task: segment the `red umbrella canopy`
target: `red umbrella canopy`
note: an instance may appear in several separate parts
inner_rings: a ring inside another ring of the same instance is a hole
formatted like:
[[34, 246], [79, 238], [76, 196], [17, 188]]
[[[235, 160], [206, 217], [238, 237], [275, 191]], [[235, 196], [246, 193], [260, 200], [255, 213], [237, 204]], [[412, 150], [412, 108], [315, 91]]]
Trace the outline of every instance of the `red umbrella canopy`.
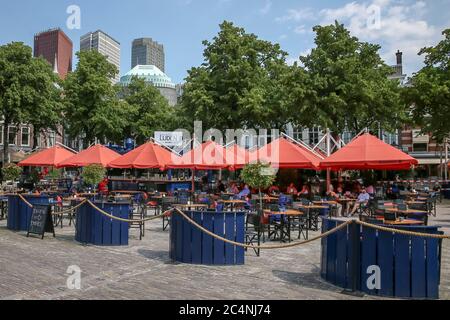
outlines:
[[177, 169], [211, 170], [230, 169], [234, 169], [234, 163], [227, 163], [227, 153], [225, 148], [217, 143], [212, 141], [208, 141], [190, 151], [175, 161], [170, 166], [170, 168]]
[[253, 152], [250, 157], [251, 159], [256, 158], [258, 161], [271, 163], [273, 167], [287, 169], [308, 169], [317, 170], [320, 164], [321, 159], [311, 151], [304, 147], [288, 140], [285, 138], [280, 138]]
[[59, 146], [54, 146], [56, 147], [49, 148], [34, 154], [22, 161], [17, 165], [21, 166], [42, 167], [56, 167], [63, 161], [75, 155], [76, 154], [64, 148]]
[[102, 145], [97, 144], [67, 159], [59, 164], [58, 167], [84, 167], [93, 164], [99, 164], [105, 167], [112, 161], [120, 157], [120, 154]]
[[226, 159], [228, 164], [232, 164], [235, 169], [240, 169], [244, 167], [245, 165], [249, 163], [250, 159], [250, 153], [244, 148], [243, 148], [236, 144], [232, 144], [234, 145], [228, 147], [226, 150]]
[[176, 154], [171, 152], [164, 148], [154, 143], [149, 142], [131, 151], [117, 159], [109, 163], [108, 167], [113, 168], [127, 169], [131, 168], [138, 169], [159, 169], [162, 171], [166, 170], [168, 165], [172, 163], [172, 158], [179, 158]]
[[348, 170], [408, 170], [414, 165], [418, 165], [418, 161], [409, 155], [386, 143], [368, 133], [357, 138], [346, 146], [335, 153], [321, 163], [320, 167], [324, 169], [341, 170], [341, 169]]

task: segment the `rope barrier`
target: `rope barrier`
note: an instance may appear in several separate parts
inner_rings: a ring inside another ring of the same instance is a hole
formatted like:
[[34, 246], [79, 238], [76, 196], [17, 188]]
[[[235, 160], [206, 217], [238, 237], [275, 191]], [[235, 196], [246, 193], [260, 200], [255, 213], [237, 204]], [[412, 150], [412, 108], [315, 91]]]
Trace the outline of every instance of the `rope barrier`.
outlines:
[[427, 238], [442, 239], [450, 239], [450, 235], [444, 235], [432, 234], [422, 233], [404, 230], [397, 229], [386, 227], [376, 225], [364, 222], [357, 220], [352, 220], [359, 225], [360, 225], [378, 230], [382, 231], [395, 233], [403, 235], [415, 236]]
[[169, 213], [173, 211], [175, 209], [171, 209], [166, 211], [160, 215], [155, 216], [143, 219], [127, 219], [114, 216], [109, 213], [98, 207], [93, 203], [89, 200], [87, 200], [87, 203], [93, 208], [102, 214], [111, 219], [123, 222], [132, 223], [140, 223], [154, 220], [159, 219], [165, 216]]
[[[277, 249], [288, 248], [303, 245], [326, 237], [342, 229], [348, 225], [354, 222], [360, 225], [381, 231], [395, 233], [403, 235], [414, 236], [426, 238], [441, 239], [450, 239], [449, 235], [430, 234], [403, 230], [380, 226], [357, 220], [350, 220], [326, 232], [321, 235], [305, 241], [285, 245], [261, 246], [248, 245], [230, 240], [217, 235], [200, 225], [179, 209], [175, 208], [169, 210], [160, 215], [143, 219], [127, 219], [114, 216], [105, 211], [94, 204], [89, 200], [85, 200], [78, 205], [65, 211], [54, 213], [54, 214], [59, 215], [73, 211], [80, 207], [87, 202], [92, 207], [99, 212], [109, 218], [123, 222], [132, 223], [140, 223], [155, 220], [163, 217], [173, 211], [175, 211], [191, 224], [203, 232], [217, 239], [233, 245], [246, 248], [261, 249]], [[33, 205], [29, 202], [20, 194], [18, 194], [19, 198], [29, 207], [33, 209]]]
[[284, 245], [262, 246], [250, 245], [237, 242], [221, 237], [206, 229], [193, 220], [183, 212], [178, 209], [174, 210], [179, 214], [186, 220], [193, 225], [203, 232], [218, 240], [237, 246], [249, 249], [263, 249], [261, 250], [268, 249], [268, 250], [275, 249], [281, 249], [290, 248], [307, 244], [326, 237], [338, 231], [351, 224], [353, 221], [348, 221], [340, 225], [335, 228], [324, 233], [319, 236], [310, 239], [305, 241], [292, 243]]

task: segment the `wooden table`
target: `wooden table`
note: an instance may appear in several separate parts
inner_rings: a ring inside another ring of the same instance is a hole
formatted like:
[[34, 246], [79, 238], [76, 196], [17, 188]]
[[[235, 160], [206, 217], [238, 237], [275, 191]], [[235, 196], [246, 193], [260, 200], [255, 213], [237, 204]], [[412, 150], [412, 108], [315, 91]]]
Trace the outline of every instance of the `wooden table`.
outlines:
[[396, 208], [389, 208], [391, 209], [386, 209], [386, 211], [393, 212], [393, 213], [410, 214], [419, 213], [428, 214], [428, 212], [427, 211], [411, 209], [405, 210], [400, 210]]
[[124, 194], [128, 194], [132, 195], [144, 193], [144, 191], [135, 191], [119, 190], [113, 190], [115, 191], [110, 191], [110, 193], [119, 194], [117, 193]]
[[[300, 211], [291, 209], [288, 209], [284, 211], [278, 211], [264, 210], [264, 214], [270, 216], [274, 216], [278, 215], [287, 217], [287, 226], [284, 219], [280, 219], [280, 225], [282, 229], [281, 232], [280, 237], [280, 241], [284, 242], [284, 236], [287, 236], [289, 244], [291, 241], [291, 232], [290, 228], [291, 224], [291, 218], [305, 215], [305, 213]], [[306, 238], [308, 238], [308, 230], [306, 230]], [[286, 228], [286, 231], [283, 229]], [[270, 234], [269, 232], [269, 236], [270, 238]]]
[[336, 205], [339, 203], [336, 201], [314, 201], [312, 202], [316, 205]]
[[399, 226], [404, 225], [422, 225], [424, 224], [422, 221], [409, 219], [406, 219], [402, 220], [392, 221], [384, 220], [384, 224], [389, 225]]
[[207, 209], [208, 207], [208, 205], [204, 204], [174, 204], [173, 206], [176, 208], [183, 210], [201, 209]]
[[230, 205], [232, 211], [233, 209], [234, 211], [234, 207], [239, 206], [243, 206], [247, 204], [247, 202], [243, 200], [219, 200], [218, 202], [223, 204], [226, 205]]
[[261, 198], [258, 196], [259, 197], [255, 197], [251, 200], [257, 200], [257, 201], [261, 200], [266, 201], [278, 201], [279, 199], [280, 198], [267, 196]]

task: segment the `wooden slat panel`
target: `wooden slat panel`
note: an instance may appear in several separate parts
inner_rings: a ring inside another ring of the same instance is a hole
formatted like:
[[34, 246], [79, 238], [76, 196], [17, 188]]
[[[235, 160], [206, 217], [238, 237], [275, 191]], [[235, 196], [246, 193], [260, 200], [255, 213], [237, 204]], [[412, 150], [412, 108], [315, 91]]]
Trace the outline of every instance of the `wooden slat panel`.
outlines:
[[[235, 241], [236, 237], [236, 229], [235, 214], [233, 214], [227, 213], [229, 214], [225, 214], [225, 238], [232, 241]], [[225, 263], [228, 265], [234, 265], [235, 263], [235, 246], [227, 243], [225, 245]]]
[[[203, 232], [198, 229], [199, 228], [193, 227], [192, 234], [192, 263], [197, 264], [201, 264], [202, 262], [202, 240]], [[202, 213], [200, 212], [197, 212], [193, 213], [193, 220], [197, 223], [201, 225], [202, 225]]]
[[370, 275], [371, 274], [367, 274], [367, 270], [369, 266], [377, 265], [377, 261], [376, 230], [371, 228], [363, 227], [362, 230], [362, 236], [361, 259], [361, 289], [362, 291], [372, 295], [376, 294], [376, 289], [369, 289], [367, 285], [367, 281]]
[[409, 236], [394, 234], [395, 242], [395, 286], [394, 293], [396, 297], [411, 297], [410, 282], [411, 277], [410, 262], [410, 241]]
[[[236, 214], [236, 242], [243, 243], [245, 242], [245, 214], [240, 212]], [[243, 247], [237, 247], [235, 248], [236, 256], [236, 264], [240, 265], [245, 263], [245, 251]]]
[[[203, 234], [202, 245], [202, 264], [208, 265], [212, 265], [213, 263], [213, 238], [207, 234]], [[204, 212], [203, 215], [203, 222], [202, 220], [203, 225], [202, 226], [208, 230], [213, 230], [213, 218], [214, 212]]]
[[392, 297], [394, 294], [394, 238], [393, 233], [387, 232], [378, 232], [378, 254], [377, 252], [378, 265], [381, 271], [381, 288], [379, 292], [380, 295]]

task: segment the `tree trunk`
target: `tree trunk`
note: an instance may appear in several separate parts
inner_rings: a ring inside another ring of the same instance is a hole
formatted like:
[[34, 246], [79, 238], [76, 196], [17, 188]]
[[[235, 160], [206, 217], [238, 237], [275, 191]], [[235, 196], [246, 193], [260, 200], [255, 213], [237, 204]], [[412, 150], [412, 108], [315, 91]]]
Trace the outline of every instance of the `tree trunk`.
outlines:
[[34, 149], [38, 148], [38, 138], [40, 134], [39, 130], [36, 130], [33, 126], [33, 142], [32, 149]]
[[9, 155], [8, 157], [9, 151], [9, 144], [8, 129], [10, 124], [9, 120], [5, 118], [4, 122], [3, 133], [3, 167], [5, 167], [9, 162]]
[[263, 216], [263, 202], [261, 188], [257, 189], [259, 190], [259, 195], [260, 209], [258, 213], [261, 216]]

